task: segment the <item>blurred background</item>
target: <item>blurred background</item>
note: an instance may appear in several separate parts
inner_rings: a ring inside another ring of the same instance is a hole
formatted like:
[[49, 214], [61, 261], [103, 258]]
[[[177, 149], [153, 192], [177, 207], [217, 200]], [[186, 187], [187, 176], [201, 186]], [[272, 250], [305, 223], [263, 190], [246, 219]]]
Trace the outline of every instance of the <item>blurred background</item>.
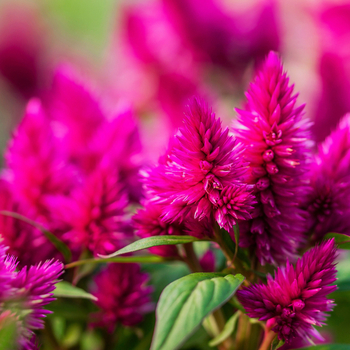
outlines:
[[[55, 77], [60, 69], [70, 69], [96, 95], [106, 112], [127, 106], [131, 107], [138, 121], [143, 149], [143, 164], [155, 161], [166, 147], [169, 138], [181, 123], [184, 107], [192, 95], [205, 97], [226, 126], [230, 126], [235, 117], [234, 107], [240, 107], [247, 87], [261, 61], [270, 50], [279, 51], [296, 91], [300, 92], [299, 103], [306, 103], [305, 116], [313, 121], [313, 137], [316, 145], [326, 137], [345, 113], [350, 110], [350, 1], [272, 0], [153, 0], [137, 1], [125, 0], [0, 0], [0, 148], [3, 153], [14, 126], [21, 120], [27, 102], [34, 96], [46, 101], [50, 99]], [[334, 296], [337, 305], [323, 334], [338, 343], [350, 343], [350, 333], [346, 331], [350, 309], [350, 292], [336, 292]], [[350, 272], [350, 258], [344, 255], [339, 268], [339, 278], [345, 280]], [[71, 336], [72, 345], [77, 337]], [[350, 288], [344, 284], [343, 289]]]

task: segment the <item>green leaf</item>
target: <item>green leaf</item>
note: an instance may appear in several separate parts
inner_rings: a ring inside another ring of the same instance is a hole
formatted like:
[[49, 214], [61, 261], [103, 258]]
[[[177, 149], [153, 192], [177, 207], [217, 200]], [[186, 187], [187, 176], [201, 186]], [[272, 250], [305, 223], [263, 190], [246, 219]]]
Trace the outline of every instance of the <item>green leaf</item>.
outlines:
[[172, 350], [179, 349], [190, 335], [200, 326], [205, 317], [214, 311], [231, 298], [244, 280], [243, 275], [225, 275], [218, 273], [194, 273], [179, 279], [166, 287], [161, 295], [156, 312], [157, 322], [151, 348], [153, 350]]
[[350, 236], [348, 236], [343, 234], [335, 233], [327, 233], [324, 238], [325, 239], [330, 239], [334, 238], [336, 243], [338, 244], [340, 249], [350, 249]]
[[50, 241], [63, 256], [66, 262], [70, 262], [71, 260], [72, 255], [70, 250], [67, 245], [44, 227], [40, 224], [18, 213], [9, 211], [0, 211], [0, 214], [6, 216], [14, 218], [22, 221], [36, 228], [44, 234], [46, 238]]
[[155, 255], [141, 255], [139, 256], [118, 257], [112, 258], [107, 258], [91, 259], [79, 260], [66, 265], [65, 266], [66, 270], [67, 269], [87, 264], [92, 264], [107, 263], [111, 262], [126, 263], [159, 263], [167, 261], [169, 259]]
[[272, 343], [271, 349], [274, 350], [276, 350], [283, 346], [285, 343], [285, 341], [283, 340], [279, 340], [278, 337], [275, 337]]
[[213, 347], [218, 345], [227, 339], [233, 332], [235, 328], [239, 315], [241, 314], [240, 311], [237, 311], [227, 322], [224, 327], [223, 331], [217, 336], [209, 342], [209, 344], [212, 348]]
[[97, 299], [96, 297], [80, 288], [76, 287], [65, 281], [56, 284], [56, 288], [53, 293], [55, 297], [76, 298], [80, 298], [94, 300], [96, 301]]
[[326, 344], [324, 345], [319, 345], [302, 348], [298, 349], [301, 350], [350, 350], [350, 344]]
[[157, 246], [168, 245], [185, 244], [200, 240], [198, 238], [191, 236], [184, 236], [168, 235], [166, 236], [154, 236], [138, 240], [123, 248], [109, 255], [103, 256], [105, 255], [98, 255], [102, 258], [110, 258], [127, 253], [133, 252], [152, 247]]

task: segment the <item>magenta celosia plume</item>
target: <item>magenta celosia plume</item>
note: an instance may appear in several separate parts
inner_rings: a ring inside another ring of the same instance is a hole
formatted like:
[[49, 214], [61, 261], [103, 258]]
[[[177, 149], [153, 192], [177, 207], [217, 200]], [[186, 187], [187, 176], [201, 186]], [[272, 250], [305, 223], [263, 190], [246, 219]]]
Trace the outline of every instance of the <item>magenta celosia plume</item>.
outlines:
[[349, 204], [350, 199], [350, 115], [349, 113], [341, 121], [336, 129], [326, 139], [319, 147], [318, 155], [316, 155], [309, 174], [311, 190], [304, 207], [308, 210], [309, 216], [309, 225], [308, 230], [315, 240], [321, 239], [327, 232], [336, 232], [350, 235], [350, 224], [348, 219], [350, 212]]
[[151, 199], [163, 205], [163, 219], [168, 222], [182, 221], [189, 217], [199, 220], [210, 219], [214, 209], [216, 213], [216, 217], [220, 226], [230, 229], [237, 219], [250, 216], [249, 212], [254, 201], [251, 191], [245, 187], [240, 187], [247, 171], [247, 165], [242, 160], [243, 147], [230, 135], [228, 129], [223, 130], [220, 121], [206, 104], [197, 98], [191, 102], [184, 119], [184, 125], [179, 132], [162, 164], [155, 168], [146, 175], [146, 183]]
[[82, 186], [73, 191], [70, 197], [64, 200], [62, 208], [57, 209], [57, 216], [67, 229], [63, 236], [72, 248], [76, 250], [87, 249], [96, 256], [99, 254], [109, 254], [119, 249], [128, 243], [131, 231], [128, 226], [127, 220], [125, 216], [125, 209], [128, 203], [126, 193], [122, 190], [122, 186], [118, 179], [117, 173], [115, 168], [109, 164], [103, 163], [91, 173]]
[[14, 314], [17, 324], [17, 330], [18, 342], [22, 349], [36, 349], [34, 330], [44, 328], [43, 318], [52, 311], [45, 310], [44, 306], [54, 300], [52, 292], [55, 288], [55, 284], [58, 280], [59, 276], [63, 273], [63, 263], [52, 260], [29, 267], [24, 267], [17, 272], [16, 268], [18, 264], [15, 258], [6, 254], [6, 248], [0, 243], [0, 315], [7, 310]]
[[323, 242], [305, 253], [302, 258], [298, 260], [294, 268], [288, 261], [286, 267], [278, 268], [273, 279], [269, 274], [267, 284], [256, 284], [238, 291], [237, 295], [250, 317], [257, 318], [264, 321], [269, 320], [268, 323], [278, 335], [279, 339], [285, 340], [289, 342], [294, 338], [301, 338], [308, 339], [312, 337], [320, 338], [319, 332], [312, 326], [323, 326], [327, 315], [326, 312], [332, 311], [334, 305], [332, 300], [327, 299], [327, 295], [336, 290], [336, 286], [332, 285], [336, 279], [335, 259], [336, 255], [336, 251], [334, 239]]
[[23, 203], [34, 209], [38, 215], [47, 215], [47, 198], [56, 194], [67, 195], [74, 184], [74, 177], [70, 167], [66, 165], [66, 160], [58, 141], [55, 137], [50, 123], [39, 99], [33, 99], [29, 101], [23, 120], [17, 128], [12, 139], [9, 144], [6, 156], [8, 168], [8, 177], [11, 183], [14, 184], [13, 188], [16, 195]]
[[140, 271], [139, 265], [135, 264], [123, 264], [113, 263], [95, 277], [95, 281], [96, 285], [93, 293], [98, 299], [95, 304], [102, 310], [95, 315], [95, 325], [105, 327], [111, 332], [114, 330], [117, 325], [134, 326], [142, 321], [144, 315], [154, 309], [154, 305], [151, 301], [150, 295], [152, 291], [152, 287], [146, 285], [148, 279], [148, 275]]
[[292, 257], [298, 247], [305, 228], [304, 212], [299, 208], [300, 204], [306, 193], [304, 175], [307, 170], [307, 160], [309, 156], [308, 140], [309, 136], [307, 121], [302, 120], [303, 106], [296, 107], [297, 95], [293, 95], [293, 85], [289, 86], [289, 80], [276, 53], [271, 52], [247, 92], [247, 104], [243, 110], [237, 109], [239, 117], [235, 130], [238, 140], [244, 144], [245, 148], [244, 157], [250, 164], [250, 180], [255, 186], [258, 202], [256, 206], [253, 220], [241, 223], [242, 245], [254, 249], [261, 263], [273, 263], [280, 262]]

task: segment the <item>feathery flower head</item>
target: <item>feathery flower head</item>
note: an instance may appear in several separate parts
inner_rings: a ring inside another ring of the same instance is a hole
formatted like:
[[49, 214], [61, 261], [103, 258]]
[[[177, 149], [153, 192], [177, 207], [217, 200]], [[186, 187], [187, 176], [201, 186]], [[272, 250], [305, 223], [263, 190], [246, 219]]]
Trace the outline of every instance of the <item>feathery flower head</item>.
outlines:
[[315, 160], [310, 172], [310, 181], [311, 191], [308, 197], [305, 205], [309, 213], [309, 230], [315, 235], [315, 239], [321, 239], [326, 233], [331, 231], [350, 235], [350, 226], [348, 218], [348, 214], [350, 214], [349, 204], [350, 198], [350, 114], [347, 114], [340, 122], [336, 130], [333, 131], [319, 147], [318, 155], [315, 156]]
[[41, 103], [39, 99], [32, 99], [28, 103], [24, 118], [16, 130], [8, 148], [6, 156], [9, 172], [10, 182], [14, 184], [13, 188], [18, 198], [33, 208], [35, 208], [37, 213], [41, 214], [46, 212], [46, 198], [51, 195], [58, 194], [67, 194], [74, 183], [72, 173], [66, 163], [64, 155], [60, 151], [57, 141], [53, 133], [49, 120], [46, 115]]
[[63, 265], [61, 262], [52, 260], [29, 267], [24, 267], [17, 272], [16, 270], [17, 262], [13, 257], [5, 254], [6, 249], [0, 244], [0, 314], [3, 315], [9, 309], [14, 315], [15, 319], [18, 324], [17, 331], [19, 337], [18, 342], [25, 349], [35, 349], [35, 342], [33, 330], [43, 328], [44, 324], [42, 319], [51, 312], [42, 308], [54, 300], [52, 292], [55, 288], [55, 284], [58, 280], [59, 276], [63, 273]]
[[133, 326], [142, 321], [143, 315], [153, 310], [154, 306], [151, 300], [150, 295], [152, 291], [152, 287], [146, 285], [148, 279], [148, 275], [140, 271], [139, 265], [135, 264], [123, 264], [113, 263], [95, 277], [96, 288], [93, 294], [99, 299], [95, 302], [101, 310], [95, 315], [96, 321], [94, 325], [106, 327], [111, 333], [117, 324], [121, 324], [125, 326]]
[[155, 197], [155, 202], [164, 203], [163, 216], [166, 221], [173, 222], [177, 220], [181, 222], [191, 211], [191, 216], [199, 220], [210, 217], [211, 211], [217, 200], [218, 191], [222, 191], [225, 187], [243, 181], [247, 169], [246, 164], [242, 162], [241, 157], [243, 149], [229, 133], [228, 129], [222, 130], [220, 119], [216, 119], [215, 114], [200, 99], [193, 99], [184, 120], [184, 125], [179, 131], [177, 138], [164, 163], [160, 165], [151, 172], [146, 179], [146, 183], [150, 197]]
[[336, 290], [337, 286], [331, 285], [336, 279], [336, 271], [334, 261], [336, 257], [336, 250], [333, 239], [321, 243], [304, 254], [302, 258], [298, 260], [294, 268], [287, 260], [286, 266], [277, 269], [274, 280], [269, 274], [267, 284], [256, 284], [237, 292], [237, 296], [250, 317], [257, 318], [264, 321], [269, 319], [269, 324], [273, 325], [272, 330], [277, 333], [279, 338], [290, 342], [293, 338], [298, 337], [309, 339], [311, 335], [317, 338], [321, 337], [318, 332], [313, 326], [323, 326], [327, 315], [326, 312], [332, 311], [334, 305], [332, 300], [327, 299], [327, 295]]
[[69, 243], [71, 247], [76, 249], [85, 248], [89, 249], [94, 255], [111, 253], [125, 245], [129, 237], [130, 233], [125, 220], [125, 209], [128, 203], [127, 198], [120, 185], [116, 171], [109, 163], [104, 162], [89, 176], [82, 187], [77, 188], [70, 198], [66, 199], [65, 203], [59, 212], [60, 218], [69, 228], [63, 236]]
[[248, 100], [244, 110], [237, 110], [239, 117], [238, 123], [235, 127], [237, 139], [245, 145], [244, 157], [250, 164], [251, 183], [256, 185], [256, 193], [258, 202], [255, 213], [256, 217], [242, 228], [243, 235], [248, 236], [249, 245], [255, 245], [255, 251], [261, 263], [274, 263], [283, 261], [287, 258], [292, 258], [300, 242], [305, 225], [304, 212], [298, 208], [306, 193], [303, 176], [307, 170], [307, 161], [309, 153], [308, 144], [308, 124], [301, 119], [303, 106], [295, 107], [297, 95], [293, 95], [293, 85], [289, 87], [289, 80], [276, 53], [271, 52], [246, 94]]
[[249, 189], [249, 186], [245, 185], [231, 185], [223, 188], [221, 192], [217, 191], [218, 197], [212, 201], [214, 202], [215, 206], [214, 212], [214, 216], [216, 220], [221, 227], [225, 228], [225, 230], [230, 231], [235, 224], [236, 226], [237, 220], [247, 220], [252, 218], [251, 214], [253, 211], [254, 207], [253, 207], [256, 202], [255, 197], [251, 192], [252, 188]]

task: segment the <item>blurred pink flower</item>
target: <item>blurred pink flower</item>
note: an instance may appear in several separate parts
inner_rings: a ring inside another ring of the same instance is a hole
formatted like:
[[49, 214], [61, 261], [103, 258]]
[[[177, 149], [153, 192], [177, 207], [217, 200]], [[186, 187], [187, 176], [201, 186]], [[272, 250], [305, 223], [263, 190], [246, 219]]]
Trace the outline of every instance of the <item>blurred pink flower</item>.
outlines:
[[152, 287], [145, 285], [148, 281], [148, 275], [140, 271], [139, 265], [135, 264], [124, 264], [112, 263], [95, 277], [95, 287], [92, 293], [98, 298], [96, 305], [102, 310], [93, 315], [94, 325], [99, 326], [106, 327], [109, 332], [113, 332], [116, 326], [120, 324], [124, 326], [134, 326], [142, 321], [144, 314], [153, 311], [154, 307], [150, 297], [152, 291]]

